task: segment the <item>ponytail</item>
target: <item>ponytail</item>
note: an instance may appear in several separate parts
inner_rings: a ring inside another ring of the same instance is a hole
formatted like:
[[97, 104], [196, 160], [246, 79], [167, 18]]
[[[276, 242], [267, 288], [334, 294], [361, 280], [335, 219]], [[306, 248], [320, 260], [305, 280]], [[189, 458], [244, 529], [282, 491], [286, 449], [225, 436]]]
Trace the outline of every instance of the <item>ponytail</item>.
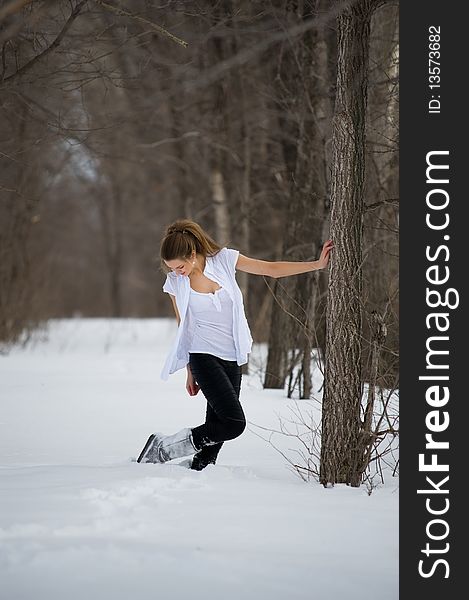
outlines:
[[182, 219], [174, 222], [167, 227], [163, 238], [160, 245], [160, 250], [161, 266], [164, 273], [168, 273], [170, 270], [164, 262], [177, 259], [189, 259], [193, 251], [205, 257], [217, 254], [223, 248], [215, 241], [194, 221], [187, 219]]

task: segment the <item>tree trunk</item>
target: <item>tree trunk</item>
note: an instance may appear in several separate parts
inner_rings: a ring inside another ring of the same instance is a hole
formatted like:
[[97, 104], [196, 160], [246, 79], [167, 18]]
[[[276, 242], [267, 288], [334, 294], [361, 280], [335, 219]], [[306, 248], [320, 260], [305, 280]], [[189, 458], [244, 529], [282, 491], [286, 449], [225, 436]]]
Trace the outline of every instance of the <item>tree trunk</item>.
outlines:
[[331, 196], [331, 225], [330, 234], [334, 247], [330, 264], [328, 302], [326, 322], [326, 353], [324, 391], [322, 411], [322, 440], [320, 470], [320, 480], [323, 485], [341, 483], [359, 486], [362, 474], [361, 413], [362, 384], [361, 377], [361, 353], [362, 319], [361, 309], [362, 277], [362, 254], [365, 133], [370, 25], [371, 13], [376, 3], [371, 0], [359, 0], [338, 16], [338, 61], [336, 102], [333, 123], [333, 152]]
[[13, 140], [15, 145], [9, 147], [13, 160], [6, 152], [2, 158], [10, 158], [9, 164], [5, 165], [3, 160], [2, 182], [8, 182], [6, 186], [1, 185], [2, 201], [0, 213], [0, 342], [13, 343], [17, 341], [23, 331], [29, 332], [29, 328], [33, 328], [36, 317], [34, 288], [32, 279], [35, 256], [31, 255], [30, 241], [34, 218], [34, 211], [38, 209], [39, 201], [37, 190], [37, 168], [31, 140], [26, 129], [28, 115], [26, 105], [18, 109], [17, 120], [12, 130], [16, 135], [5, 136], [7, 142]]
[[217, 241], [222, 245], [224, 245], [229, 241], [231, 231], [229, 213], [223, 176], [220, 170], [213, 166], [210, 175], [210, 185], [212, 193], [212, 198], [214, 209], [214, 216], [216, 236]]
[[112, 192], [108, 199], [100, 199], [98, 206], [99, 210], [101, 228], [103, 239], [105, 256], [108, 269], [109, 283], [109, 291], [110, 313], [113, 318], [118, 318], [122, 316], [122, 288], [121, 284], [122, 274], [122, 247], [123, 243], [122, 222], [122, 206], [121, 189], [117, 181], [113, 178], [116, 176], [111, 173], [109, 176]]

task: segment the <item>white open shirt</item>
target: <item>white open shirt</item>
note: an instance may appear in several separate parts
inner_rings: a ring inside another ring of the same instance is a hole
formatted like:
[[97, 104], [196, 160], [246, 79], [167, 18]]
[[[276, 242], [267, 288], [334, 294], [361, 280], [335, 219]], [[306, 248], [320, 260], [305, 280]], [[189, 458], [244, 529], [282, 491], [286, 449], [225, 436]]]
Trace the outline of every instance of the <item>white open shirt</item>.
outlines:
[[[203, 274], [226, 290], [232, 300], [233, 320], [233, 337], [236, 354], [236, 361], [238, 365], [247, 363], [253, 340], [245, 314], [242, 292], [237, 283], [235, 276], [236, 271], [235, 267], [239, 254], [238, 250], [225, 247], [213, 256], [207, 256]], [[180, 322], [176, 336], [161, 372], [161, 379], [167, 380], [169, 375], [186, 366], [189, 361], [189, 352], [194, 336], [194, 320], [190, 315], [188, 308], [191, 290], [189, 277], [169, 271], [163, 286], [163, 291], [174, 296], [180, 317]]]

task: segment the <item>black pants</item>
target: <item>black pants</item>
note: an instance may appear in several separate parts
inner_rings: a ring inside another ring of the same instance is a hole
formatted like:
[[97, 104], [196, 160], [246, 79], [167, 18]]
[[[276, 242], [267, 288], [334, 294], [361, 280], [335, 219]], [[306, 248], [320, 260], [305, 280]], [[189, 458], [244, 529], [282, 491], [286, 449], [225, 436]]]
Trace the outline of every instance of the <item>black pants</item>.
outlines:
[[214, 464], [224, 441], [233, 439], [242, 434], [246, 426], [246, 419], [239, 400], [242, 376], [240, 367], [236, 361], [228, 361], [210, 354], [198, 353], [190, 353], [189, 365], [194, 378], [198, 384], [207, 401], [206, 418], [205, 423], [192, 429], [193, 442], [196, 447], [200, 449], [193, 458], [192, 469], [200, 470], [209, 464]]

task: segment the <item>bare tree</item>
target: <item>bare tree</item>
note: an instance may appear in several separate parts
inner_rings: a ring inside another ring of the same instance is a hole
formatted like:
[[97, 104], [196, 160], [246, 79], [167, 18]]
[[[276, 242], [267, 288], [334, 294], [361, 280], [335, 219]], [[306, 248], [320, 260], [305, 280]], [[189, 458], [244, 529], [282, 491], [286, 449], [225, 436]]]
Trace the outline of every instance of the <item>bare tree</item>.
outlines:
[[371, 17], [378, 4], [377, 0], [356, 0], [338, 16], [338, 56], [336, 102], [333, 121], [333, 145], [330, 235], [334, 242], [334, 251], [330, 266], [327, 320], [325, 374], [322, 416], [322, 437], [320, 479], [322, 484], [346, 483], [356, 487], [360, 484], [363, 472], [364, 441], [361, 417], [362, 387], [362, 260], [365, 158], [365, 126], [367, 95], [370, 28]]

